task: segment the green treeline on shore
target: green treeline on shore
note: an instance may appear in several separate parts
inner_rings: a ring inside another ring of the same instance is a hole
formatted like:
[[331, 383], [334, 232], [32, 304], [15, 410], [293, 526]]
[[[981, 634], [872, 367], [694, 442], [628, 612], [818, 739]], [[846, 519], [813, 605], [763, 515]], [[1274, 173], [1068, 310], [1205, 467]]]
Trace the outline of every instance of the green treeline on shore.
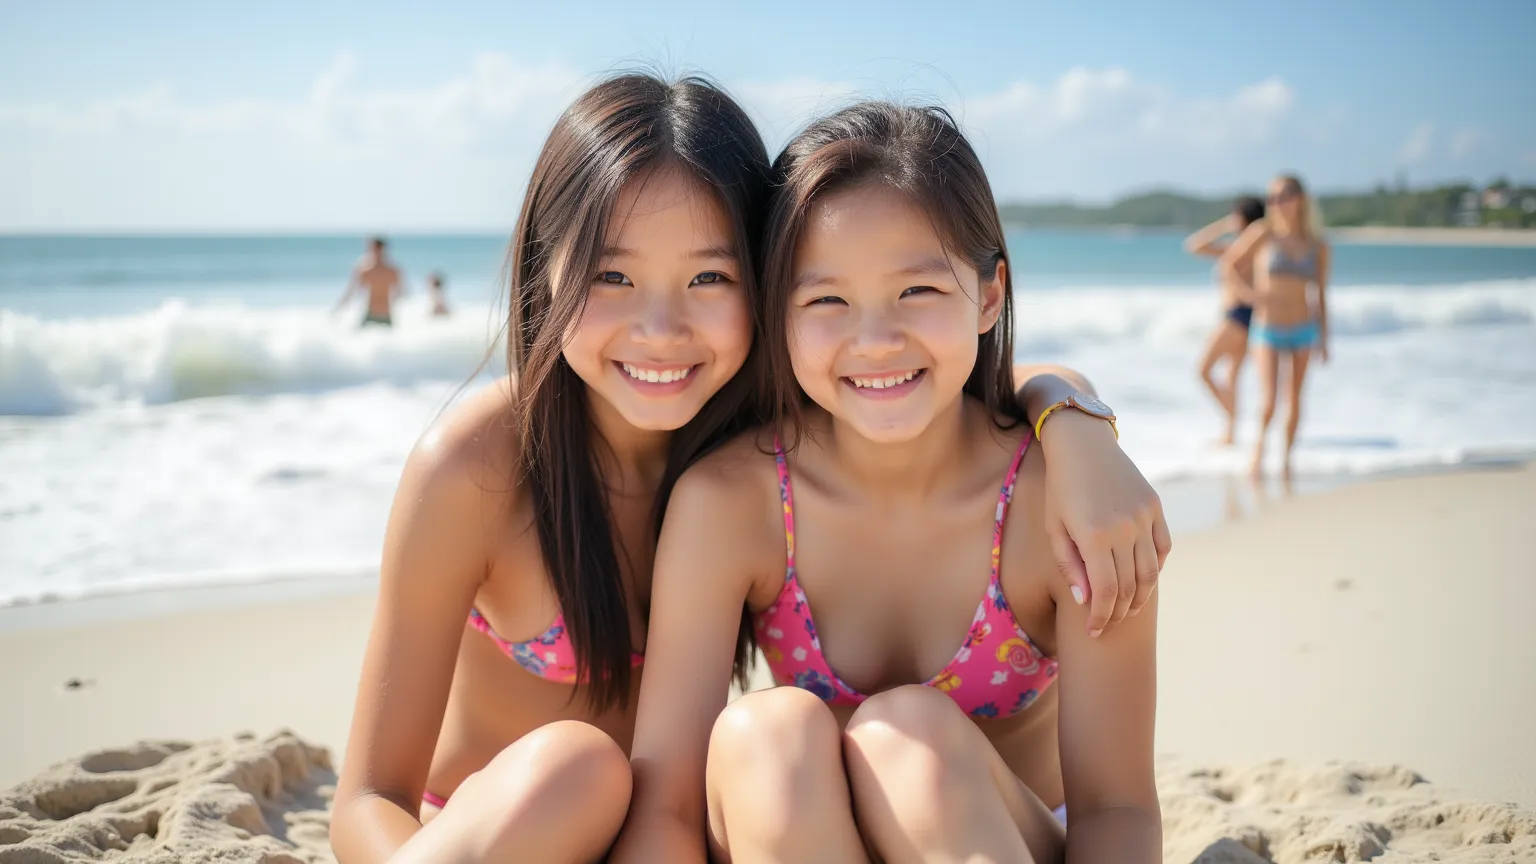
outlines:
[[[1362, 193], [1325, 193], [1318, 196], [1318, 204], [1329, 227], [1383, 226], [1388, 227], [1485, 227], [1536, 228], [1536, 186], [1515, 186], [1501, 179], [1481, 188], [1465, 183], [1418, 190], [1381, 187]], [[1019, 226], [1120, 226], [1192, 228], [1206, 224], [1229, 212], [1233, 197], [1200, 197], [1169, 191], [1153, 191], [1120, 199], [1106, 206], [1082, 205], [1070, 202], [1004, 203], [999, 208], [1004, 223]], [[1248, 193], [1262, 197], [1261, 189]]]

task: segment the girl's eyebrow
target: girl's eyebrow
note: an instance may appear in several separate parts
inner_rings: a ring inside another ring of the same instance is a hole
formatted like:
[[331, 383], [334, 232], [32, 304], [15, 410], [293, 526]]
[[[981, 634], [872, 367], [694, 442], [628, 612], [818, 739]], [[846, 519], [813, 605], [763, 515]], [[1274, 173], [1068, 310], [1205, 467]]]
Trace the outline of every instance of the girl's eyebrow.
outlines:
[[[725, 246], [713, 245], [692, 250], [685, 256], [691, 260], [727, 260], [736, 261], [738, 256], [735, 251]], [[601, 257], [608, 258], [628, 258], [641, 257], [637, 251], [628, 247], [606, 246], [601, 253]]]
[[838, 281], [835, 277], [826, 275], [814, 270], [807, 270], [795, 279], [791, 291], [797, 291], [804, 288], [828, 284], [834, 284]]
[[930, 255], [909, 265], [890, 272], [891, 276], [944, 275], [953, 275], [954, 269], [951, 263], [946, 259]]
[[[950, 261], [936, 255], [929, 255], [903, 267], [890, 271], [887, 275], [892, 277], [938, 275], [954, 275], [954, 269]], [[828, 284], [836, 284], [840, 281], [837, 277], [823, 274], [815, 270], [807, 270], [796, 279], [791, 290], [799, 290], [804, 288]]]
[[725, 246], [713, 245], [691, 251], [687, 257], [692, 260], [727, 260], [734, 261], [738, 259], [735, 251]]

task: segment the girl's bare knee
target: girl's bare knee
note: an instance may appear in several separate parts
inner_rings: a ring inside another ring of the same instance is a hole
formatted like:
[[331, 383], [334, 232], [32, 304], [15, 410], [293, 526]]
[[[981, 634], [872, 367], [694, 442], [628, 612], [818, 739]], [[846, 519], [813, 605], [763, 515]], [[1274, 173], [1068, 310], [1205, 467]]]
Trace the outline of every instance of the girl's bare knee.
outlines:
[[945, 694], [927, 686], [911, 685], [896, 688], [871, 697], [856, 710], [844, 734], [851, 770], [856, 764], [860, 770], [850, 774], [856, 788], [861, 781], [899, 773], [904, 783], [936, 791], [947, 785], [949, 773], [955, 770], [969, 770], [974, 759], [970, 739], [976, 732], [959, 707]]
[[627, 757], [614, 741], [596, 727], [573, 721], [562, 721], [538, 728], [502, 750], [482, 769], [470, 775], [454, 791], [444, 809], [402, 851], [401, 861], [433, 861], [504, 860], [515, 854], [541, 860], [592, 859], [602, 854], [624, 823], [631, 792], [631, 777]]
[[783, 851], [800, 838], [839, 788], [846, 789], [838, 724], [828, 707], [817, 696], [799, 688], [783, 687], [749, 693], [730, 704], [716, 720], [709, 743], [707, 771], [712, 800], [718, 801], [723, 824], [733, 843], [744, 841]]
[[852, 740], [875, 742], [884, 740], [892, 730], [898, 732], [904, 738], [941, 751], [953, 747], [955, 737], [969, 728], [970, 722], [952, 699], [937, 689], [922, 685], [907, 685], [877, 694], [864, 702], [854, 713], [848, 725], [847, 736]]
[[736, 762], [779, 761], [779, 757], [798, 753], [808, 748], [820, 750], [837, 746], [838, 724], [827, 705], [816, 695], [797, 687], [778, 687], [746, 694], [729, 705], [716, 720], [710, 737], [710, 759], [723, 758]]
[[463, 783], [485, 800], [494, 801], [493, 810], [512, 821], [531, 807], [543, 811], [581, 813], [584, 820], [621, 824], [628, 807], [633, 784], [627, 756], [615, 741], [596, 727], [576, 721], [557, 721], [532, 731], [502, 751], [488, 765]]

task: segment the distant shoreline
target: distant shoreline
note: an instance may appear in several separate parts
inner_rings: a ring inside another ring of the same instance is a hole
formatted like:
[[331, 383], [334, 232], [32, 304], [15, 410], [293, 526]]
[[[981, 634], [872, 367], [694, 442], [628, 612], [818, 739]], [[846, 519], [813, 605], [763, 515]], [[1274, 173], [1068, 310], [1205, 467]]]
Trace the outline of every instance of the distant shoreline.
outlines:
[[[1457, 228], [1394, 226], [1328, 227], [1326, 234], [1335, 241], [1350, 244], [1413, 245], [1482, 247], [1536, 247], [1536, 229], [1509, 229], [1478, 227]], [[1010, 222], [1004, 221], [1005, 229], [1025, 231], [1042, 231], [1105, 234], [1173, 234], [1182, 236], [1195, 229], [1183, 226], [1152, 226], [1129, 224], [1111, 224], [1077, 225]]]
[[1458, 228], [1391, 227], [1366, 227], [1332, 228], [1327, 233], [1335, 239], [1348, 243], [1508, 247], [1536, 247], [1536, 229]]

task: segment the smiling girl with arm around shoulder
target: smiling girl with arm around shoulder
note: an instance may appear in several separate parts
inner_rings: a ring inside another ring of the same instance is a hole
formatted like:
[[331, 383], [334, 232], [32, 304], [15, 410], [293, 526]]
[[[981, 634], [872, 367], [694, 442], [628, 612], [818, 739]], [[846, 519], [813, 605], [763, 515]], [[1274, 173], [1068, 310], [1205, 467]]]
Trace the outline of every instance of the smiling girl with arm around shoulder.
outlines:
[[[1057, 567], [1045, 513], [1046, 467], [1012, 391], [1012, 283], [1001, 226], [980, 162], [947, 113], [872, 101], [812, 123], [782, 154], [764, 248], [765, 350], [777, 418], [705, 457], [681, 479], [671, 499], [657, 555], [646, 675], [632, 756], [636, 796], [613, 856], [617, 862], [728, 861], [1159, 861], [1160, 815], [1153, 775], [1156, 598], [1097, 638]], [[745, 608], [778, 687], [725, 704], [736, 636], [734, 613]], [[1136, 571], [1155, 571], [1161, 551], [1151, 539], [1133, 544]], [[1082, 413], [1108, 413], [1082, 399]]]

